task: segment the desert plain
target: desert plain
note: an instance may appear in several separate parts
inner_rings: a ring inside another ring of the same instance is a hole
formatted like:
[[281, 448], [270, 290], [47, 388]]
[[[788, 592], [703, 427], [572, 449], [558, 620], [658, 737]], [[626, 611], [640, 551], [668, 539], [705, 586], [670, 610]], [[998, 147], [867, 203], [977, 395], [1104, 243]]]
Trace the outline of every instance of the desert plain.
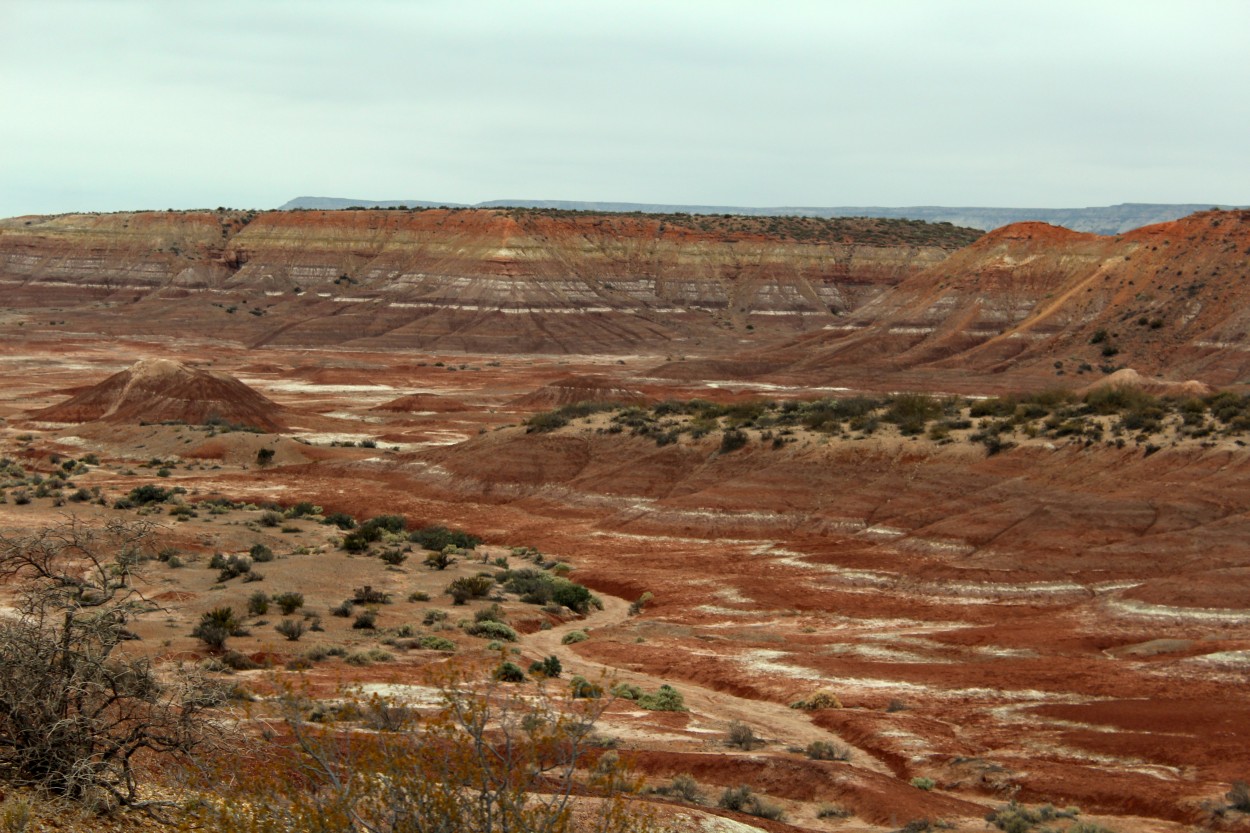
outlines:
[[[1226, 795], [1250, 774], [1246, 673], [1250, 658], [1250, 421], [1243, 422], [1250, 212], [1210, 212], [1111, 238], [1025, 223], [988, 233], [883, 221], [850, 224], [466, 210], [145, 213], [6, 219], [0, 227], [0, 454], [5, 460], [0, 526], [11, 536], [66, 522], [134, 518], [155, 523], [165, 553], [141, 577], [154, 609], [136, 619], [128, 648], [167, 662], [213, 662], [215, 652], [191, 634], [202, 614], [225, 604], [243, 612], [254, 593], [300, 592], [310, 630], [293, 641], [274, 629], [281, 615], [258, 616], [228, 646], [257, 667], [218, 670], [262, 699], [288, 677], [325, 694], [360, 685], [402, 699], [433, 664], [560, 661], [564, 675], [681, 694], [685, 711], [645, 709], [627, 695], [612, 699], [596, 728], [650, 790], [639, 798], [676, 830], [986, 830], [985, 815], [1009, 803], [1080, 810], [1053, 823], [1161, 833], [1249, 826]], [[545, 562], [598, 597], [585, 612], [529, 604], [510, 592], [453, 605], [447, 583], [485, 567], [524, 569]], [[442, 525], [482, 539], [443, 570], [426, 566], [423, 548], [396, 537], [403, 558], [343, 549], [347, 531], [321, 521], [337, 512], [357, 520], [396, 514], [410, 531]], [[331, 611], [363, 586], [390, 596], [369, 629]], [[499, 645], [457, 624], [493, 602], [518, 636]], [[745, 784], [782, 812], [773, 820], [716, 806], [719, 794]], [[251, 568], [264, 579], [222, 578], [213, 557], [245, 554], [259, 543], [274, 557]], [[154, 504], [116, 503], [147, 485], [176, 492]], [[685, 774], [698, 783], [701, 803], [663, 789]], [[451, 640], [455, 653], [421, 646], [422, 635]]]

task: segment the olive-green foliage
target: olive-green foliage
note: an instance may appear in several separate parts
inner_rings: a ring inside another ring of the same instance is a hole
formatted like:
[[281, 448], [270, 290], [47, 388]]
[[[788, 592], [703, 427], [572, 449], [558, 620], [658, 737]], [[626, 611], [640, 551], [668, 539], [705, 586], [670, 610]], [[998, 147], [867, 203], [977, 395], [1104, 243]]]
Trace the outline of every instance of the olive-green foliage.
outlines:
[[524, 602], [543, 605], [553, 602], [582, 614], [587, 613], [591, 607], [598, 607], [597, 601], [587, 588], [566, 578], [544, 571], [531, 568], [503, 572], [500, 579], [508, 591], [519, 595]]
[[248, 615], [261, 616], [268, 612], [270, 600], [267, 594], [262, 591], [257, 591], [248, 597]]
[[[1047, 804], [1033, 809], [1013, 801], [994, 809], [985, 816], [985, 820], [999, 830], [1009, 833], [1029, 833], [1036, 830], [1039, 826], [1058, 819], [1074, 819], [1079, 813], [1079, 808], [1072, 807], [1065, 809], [1059, 809]], [[1069, 832], [1078, 828], [1068, 827]]]
[[636, 700], [640, 708], [657, 711], [686, 711], [683, 697], [678, 690], [667, 684], [662, 684], [654, 694], [646, 694]]
[[431, 526], [410, 532], [408, 538], [410, 542], [415, 543], [426, 549], [441, 552], [447, 547], [451, 546], [462, 549], [473, 549], [481, 543], [481, 539], [477, 536], [458, 529], [449, 529], [443, 526]]
[[722, 794], [718, 802], [719, 807], [733, 811], [745, 813], [770, 820], [779, 821], [783, 819], [784, 813], [780, 807], [767, 802], [753, 792], [749, 786], [742, 785], [734, 788], [727, 788]]
[[349, 515], [341, 512], [337, 512], [326, 515], [322, 522], [322, 524], [335, 526], [343, 530], [350, 530], [356, 527], [356, 520]]
[[565, 634], [561, 640], [562, 644], [567, 645], [573, 644], [584, 641], [589, 637], [584, 630], [573, 630]]
[[830, 741], [819, 740], [809, 743], [805, 750], [807, 757], [814, 760], [839, 761], [849, 761], [851, 757], [851, 751], [847, 746]]
[[594, 413], [612, 410], [622, 407], [619, 403], [597, 402], [586, 401], [563, 406], [555, 410], [534, 415], [524, 423], [526, 427], [527, 433], [540, 433], [553, 431], [566, 425], [574, 419], [584, 418]]
[[215, 608], [203, 614], [191, 635], [201, 640], [209, 648], [216, 651], [223, 649], [227, 639], [232, 636], [239, 635], [242, 630], [242, 626], [230, 606]]
[[557, 656], [551, 655], [539, 661], [532, 663], [529, 669], [530, 673], [536, 676], [554, 679], [560, 677], [563, 670], [562, 664]]
[[445, 592], [452, 596], [454, 605], [462, 605], [470, 599], [485, 597], [494, 586], [494, 579], [488, 576], [477, 575], [475, 576], [464, 576], [454, 579], [447, 587]]
[[603, 691], [602, 686], [588, 680], [584, 677], [576, 674], [570, 681], [570, 692], [574, 698], [593, 699], [602, 697]]
[[128, 499], [133, 503], [137, 505], [144, 505], [152, 503], [161, 503], [165, 501], [173, 494], [173, 490], [166, 489], [150, 484], [134, 487], [128, 494]]
[[465, 628], [465, 632], [470, 635], [483, 638], [496, 639], [512, 642], [517, 641], [517, 633], [509, 626], [500, 622], [487, 620], [470, 623]]
[[434, 650], [446, 652], [456, 652], [456, 644], [447, 638], [435, 635], [428, 635], [420, 638], [418, 643], [421, 648], [429, 650]]
[[283, 592], [272, 597], [273, 603], [277, 605], [280, 611], [285, 615], [290, 615], [304, 605], [304, 597], [302, 593], [294, 592]]
[[941, 416], [945, 409], [940, 401], [931, 396], [917, 393], [903, 393], [891, 397], [883, 419], [897, 425], [903, 434], [919, 434], [923, 431], [927, 422]]
[[496, 669], [494, 673], [494, 678], [502, 682], [517, 683], [525, 681], [526, 677], [525, 673], [517, 664], [510, 662], [502, 662]]

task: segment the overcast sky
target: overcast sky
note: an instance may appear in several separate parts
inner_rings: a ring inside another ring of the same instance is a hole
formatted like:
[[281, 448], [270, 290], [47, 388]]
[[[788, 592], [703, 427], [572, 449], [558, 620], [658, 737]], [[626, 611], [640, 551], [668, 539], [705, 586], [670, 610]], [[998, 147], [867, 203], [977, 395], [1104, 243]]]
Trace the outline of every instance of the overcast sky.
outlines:
[[1129, 202], [1250, 203], [1250, 4], [1240, 0], [1023, 2], [934, 0], [620, 0], [416, 0], [412, 2], [0, 0], [0, 216], [68, 211], [232, 206], [270, 208], [299, 195], [468, 202], [517, 198], [772, 206], [924, 204], [1071, 207]]

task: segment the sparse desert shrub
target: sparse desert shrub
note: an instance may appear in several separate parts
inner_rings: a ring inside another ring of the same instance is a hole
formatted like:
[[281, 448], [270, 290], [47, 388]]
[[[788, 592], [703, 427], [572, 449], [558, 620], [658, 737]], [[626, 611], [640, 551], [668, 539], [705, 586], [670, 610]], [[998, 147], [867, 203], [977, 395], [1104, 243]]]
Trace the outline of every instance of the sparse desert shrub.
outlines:
[[[252, 562], [249, 557], [232, 554], [221, 561], [221, 566], [218, 578], [218, 582], [224, 582], [250, 572], [252, 568]], [[210, 561], [210, 568], [214, 563]]]
[[619, 698], [629, 700], [637, 700], [643, 696], [645, 692], [641, 687], [628, 683], [623, 682], [613, 685], [610, 691], [612, 695]]
[[351, 530], [356, 527], [356, 522], [353, 517], [345, 513], [339, 512], [335, 512], [325, 516], [322, 523], [326, 525], [333, 526], [345, 531]]
[[260, 515], [259, 522], [261, 526], [273, 528], [279, 526], [283, 520], [283, 516], [278, 512], [270, 510], [266, 510]]
[[494, 579], [488, 576], [476, 575], [478, 576], [465, 576], [457, 578], [448, 585], [446, 591], [452, 598], [455, 605], [463, 605], [471, 598], [480, 598], [486, 596], [494, 585]]
[[534, 675], [552, 679], [559, 678], [563, 670], [562, 665], [558, 657], [551, 655], [539, 661], [532, 663], [529, 669], [530, 673]]
[[791, 708], [806, 710], [816, 710], [842, 708], [842, 704], [838, 697], [831, 692], [824, 690], [819, 690], [808, 697], [804, 699], [791, 704]]
[[379, 540], [383, 532], [399, 535], [406, 529], [406, 521], [400, 515], [380, 515], [366, 521], [361, 525], [360, 530], [367, 540], [374, 541]]
[[749, 439], [748, 435], [744, 432], [735, 428], [727, 430], [722, 433], [720, 448], [720, 453], [730, 453], [743, 447], [748, 443]]
[[763, 744], [762, 740], [755, 734], [753, 728], [745, 723], [735, 720], [730, 723], [728, 729], [727, 744], [744, 750], [749, 751]]
[[482, 542], [479, 537], [458, 529], [449, 529], [443, 526], [434, 526], [415, 530], [408, 535], [409, 542], [415, 543], [428, 550], [441, 551], [450, 546], [461, 549], [474, 549]]
[[249, 555], [255, 563], [266, 563], [274, 560], [274, 554], [271, 548], [262, 543], [256, 543], [249, 549]]
[[567, 645], [573, 644], [584, 641], [589, 638], [585, 631], [579, 630], [573, 630], [565, 634], [561, 640], [562, 644]]
[[372, 609], [367, 609], [358, 613], [354, 620], [352, 627], [359, 630], [371, 630], [376, 629], [377, 611]]
[[203, 614], [191, 635], [203, 642], [210, 650], [219, 651], [223, 649], [228, 638], [239, 634], [242, 629], [241, 625], [230, 606], [215, 608]]
[[275, 630], [282, 635], [289, 641], [298, 641], [305, 631], [306, 626], [303, 620], [291, 619], [284, 619], [275, 626]]
[[689, 773], [682, 773], [673, 777], [669, 784], [655, 789], [657, 793], [693, 804], [702, 804], [704, 798], [697, 781]]
[[818, 740], [810, 743], [805, 750], [807, 757], [813, 760], [832, 761], [850, 761], [852, 752], [848, 746], [830, 741]]
[[639, 598], [630, 604], [628, 611], [628, 615], [633, 616], [639, 615], [648, 603], [653, 600], [654, 596], [651, 592], [647, 591], [642, 594]]
[[408, 555], [398, 548], [392, 548], [382, 552], [379, 557], [383, 562], [391, 566], [398, 566], [408, 559]]
[[434, 635], [428, 635], [420, 638], [419, 642], [419, 646], [424, 649], [446, 652], [455, 652], [457, 648], [456, 644], [447, 638]]
[[448, 612], [441, 610], [428, 610], [423, 617], [423, 624], [428, 627], [446, 621], [449, 617]]
[[456, 547], [450, 545], [438, 551], [430, 552], [425, 558], [423, 562], [429, 569], [439, 570], [443, 570], [455, 562], [455, 553]]
[[373, 604], [386, 604], [390, 603], [391, 599], [390, 595], [379, 590], [375, 590], [371, 585], [366, 585], [362, 587], [354, 589], [353, 594], [353, 602], [360, 605]]
[[662, 684], [655, 693], [645, 695], [637, 700], [638, 705], [644, 709], [658, 711], [686, 711], [684, 704], [684, 698], [678, 690], [667, 684]]
[[734, 788], [727, 788], [722, 794], [718, 802], [719, 807], [733, 811], [740, 812], [775, 821], [779, 821], [783, 818], [784, 814], [780, 807], [768, 803], [755, 794], [749, 786], [742, 785]]
[[[626, 833], [652, 829], [647, 813], [635, 811], [625, 795], [629, 782], [608, 756], [593, 750], [594, 724], [606, 704], [589, 700], [561, 707], [525, 686], [455, 679], [439, 685], [438, 706], [424, 711], [418, 721], [405, 709], [386, 702], [358, 703], [351, 712], [326, 713], [319, 723], [311, 722], [307, 711], [292, 703], [284, 709], [288, 722], [267, 742], [277, 748], [261, 751], [267, 764], [250, 772], [229, 800], [197, 804], [195, 830], [256, 830], [255, 807], [281, 807], [281, 828], [296, 831], [365, 829], [391, 831], [434, 828], [445, 831], [541, 831], [569, 833], [572, 808], [577, 807], [577, 828], [608, 833]], [[226, 753], [205, 767], [205, 787], [210, 789], [239, 768], [238, 755]], [[578, 800], [587, 786], [597, 798], [591, 803]]]
[[496, 669], [494, 673], [494, 678], [502, 682], [515, 683], [524, 682], [526, 678], [525, 672], [517, 665], [511, 662], [502, 662]]
[[570, 690], [571, 696], [577, 699], [597, 699], [602, 697], [603, 691], [602, 686], [588, 680], [584, 677], [576, 674], [570, 681]]
[[[985, 820], [998, 829], [1010, 833], [1030, 833], [1038, 825], [1058, 819], [1072, 819], [1079, 815], [1079, 808], [1073, 807], [1062, 810], [1048, 804], [1033, 809], [1020, 804], [1013, 800], [1006, 805], [994, 809], [985, 816]], [[1067, 828], [1075, 831], [1076, 826]]]
[[169, 499], [175, 492], [171, 489], [167, 489], [151, 484], [146, 484], [132, 489], [127, 496], [130, 502], [136, 505], [146, 505], [156, 503], [162, 503]]
[[834, 804], [823, 803], [817, 806], [816, 817], [819, 819], [842, 819], [852, 817], [853, 811]]
[[423, 591], [414, 591], [408, 595], [408, 602], [428, 602], [430, 598], [429, 594]]
[[284, 592], [273, 596], [272, 601], [284, 615], [290, 615], [303, 606], [305, 601], [303, 594], [296, 592]]
[[517, 641], [517, 634], [510, 626], [496, 621], [487, 620], [469, 624], [465, 630], [469, 635], [512, 642]]
[[1225, 794], [1231, 808], [1243, 812], [1250, 813], [1250, 786], [1244, 781], [1238, 781], [1232, 782], [1231, 789]]
[[933, 789], [935, 785], [935, 781], [931, 778], [920, 776], [911, 778], [910, 783], [912, 786], [925, 791], [929, 791]]
[[267, 594], [262, 591], [256, 591], [248, 597], [248, 611], [249, 615], [258, 616], [263, 616], [268, 612], [270, 600]]
[[347, 599], [331, 609], [331, 614], [340, 617], [347, 617], [351, 615], [354, 607], [354, 601], [350, 599]]

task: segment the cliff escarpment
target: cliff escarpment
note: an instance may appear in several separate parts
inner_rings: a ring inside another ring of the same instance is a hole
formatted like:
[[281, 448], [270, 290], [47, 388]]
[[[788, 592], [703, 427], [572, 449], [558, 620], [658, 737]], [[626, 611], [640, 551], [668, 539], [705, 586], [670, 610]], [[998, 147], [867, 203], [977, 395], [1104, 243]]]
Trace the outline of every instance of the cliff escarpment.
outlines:
[[735, 340], [812, 330], [858, 308], [978, 236], [970, 230], [908, 221], [705, 217], [674, 215], [588, 215], [577, 212], [435, 209], [418, 211], [157, 212], [17, 218], [0, 222], [0, 280], [11, 308], [62, 307], [80, 330], [137, 335], [209, 334], [249, 345], [351, 345], [383, 349], [433, 348], [480, 351], [580, 352], [659, 348], [672, 343]]

